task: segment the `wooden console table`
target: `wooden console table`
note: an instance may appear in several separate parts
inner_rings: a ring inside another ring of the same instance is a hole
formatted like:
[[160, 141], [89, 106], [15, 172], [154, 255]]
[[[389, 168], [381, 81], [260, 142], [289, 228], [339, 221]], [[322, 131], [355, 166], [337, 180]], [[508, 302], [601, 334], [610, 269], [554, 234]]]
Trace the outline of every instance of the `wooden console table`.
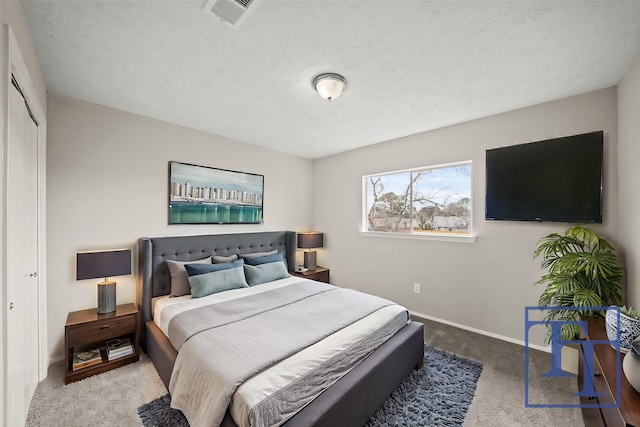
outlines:
[[[631, 426], [640, 427], [640, 394], [634, 390], [627, 380], [622, 370], [622, 360], [625, 354], [620, 354], [620, 407], [594, 408], [582, 408], [583, 417], [586, 427], [597, 426]], [[600, 396], [582, 396], [580, 400], [581, 404], [616, 404], [617, 386], [616, 351], [608, 344], [594, 344], [593, 371], [587, 370], [586, 375], [593, 375], [594, 387], [597, 392], [603, 394]], [[584, 318], [588, 323], [588, 335], [581, 337], [593, 341], [608, 340], [605, 329], [604, 318]], [[579, 353], [579, 364], [578, 387], [582, 391], [584, 380], [584, 356], [582, 347]]]

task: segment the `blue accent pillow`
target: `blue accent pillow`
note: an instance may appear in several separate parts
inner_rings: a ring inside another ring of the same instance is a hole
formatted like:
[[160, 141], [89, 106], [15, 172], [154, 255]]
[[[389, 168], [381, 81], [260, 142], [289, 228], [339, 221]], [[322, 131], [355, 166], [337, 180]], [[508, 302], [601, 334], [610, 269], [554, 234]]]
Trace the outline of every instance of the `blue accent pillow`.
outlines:
[[248, 287], [242, 267], [230, 268], [197, 275], [189, 277], [189, 282], [191, 289], [192, 298], [197, 298], [233, 289]]
[[273, 262], [257, 265], [255, 266], [247, 264], [243, 266], [246, 279], [249, 286], [253, 286], [264, 283], [285, 278], [290, 277], [285, 266], [284, 262], [280, 261], [281, 262]]
[[241, 267], [243, 265], [243, 261], [244, 260], [240, 259], [235, 261], [226, 263], [218, 264], [187, 264], [184, 266], [187, 273], [189, 277], [228, 269]]
[[251, 256], [246, 256], [243, 258], [246, 264], [254, 266], [263, 264], [276, 262], [281, 261], [285, 261], [281, 253], [275, 253], [277, 254], [270, 255], [253, 257]]

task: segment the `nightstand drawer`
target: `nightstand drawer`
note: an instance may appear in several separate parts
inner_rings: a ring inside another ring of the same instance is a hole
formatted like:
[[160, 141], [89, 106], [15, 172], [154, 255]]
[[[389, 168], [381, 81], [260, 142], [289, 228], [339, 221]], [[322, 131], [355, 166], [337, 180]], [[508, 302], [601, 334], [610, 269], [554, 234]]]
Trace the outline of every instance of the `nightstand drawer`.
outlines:
[[84, 324], [71, 327], [68, 330], [68, 345], [72, 346], [79, 344], [102, 341], [122, 336], [128, 334], [133, 334], [136, 329], [136, 315], [124, 316], [108, 319], [100, 320]]
[[[616, 396], [613, 395], [608, 383], [603, 375], [603, 369], [598, 359], [598, 356], [596, 352], [593, 359], [594, 365], [594, 385], [595, 389], [600, 395], [597, 399], [598, 405], [607, 405], [610, 407], [601, 407], [600, 410], [606, 426], [624, 426], [626, 425], [620, 414], [619, 410], [615, 407], [616, 403]], [[608, 346], [608, 344], [598, 344], [600, 345], [604, 345]]]
[[307, 279], [328, 283], [330, 283], [330, 269], [323, 267], [319, 266], [314, 270], [309, 270], [302, 272], [290, 272], [294, 276], [303, 277]]
[[307, 278], [311, 280], [320, 281], [320, 282], [329, 283], [329, 272], [330, 271], [327, 270], [323, 271], [318, 271], [314, 273], [306, 275], [304, 276]]

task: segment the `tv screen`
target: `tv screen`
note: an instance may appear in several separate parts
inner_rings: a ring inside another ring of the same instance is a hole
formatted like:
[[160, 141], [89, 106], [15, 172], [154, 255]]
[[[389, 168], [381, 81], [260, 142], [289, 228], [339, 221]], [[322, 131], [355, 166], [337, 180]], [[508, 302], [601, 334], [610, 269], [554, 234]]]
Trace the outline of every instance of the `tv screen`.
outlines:
[[584, 134], [486, 150], [486, 180], [485, 219], [490, 220], [539, 221], [597, 223], [602, 223], [603, 132], [598, 131]]

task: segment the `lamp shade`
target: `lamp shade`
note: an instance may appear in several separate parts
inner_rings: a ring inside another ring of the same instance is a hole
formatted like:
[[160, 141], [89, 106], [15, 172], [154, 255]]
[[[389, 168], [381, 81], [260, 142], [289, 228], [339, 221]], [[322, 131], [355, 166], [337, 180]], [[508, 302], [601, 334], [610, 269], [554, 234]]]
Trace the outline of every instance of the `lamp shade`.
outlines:
[[308, 249], [313, 248], [318, 248], [323, 247], [323, 233], [319, 232], [310, 232], [306, 233], [298, 233], [298, 248]]
[[118, 250], [81, 252], [77, 253], [77, 280], [97, 278], [106, 278], [114, 276], [118, 276], [131, 274], [131, 251], [128, 249], [116, 249]]

